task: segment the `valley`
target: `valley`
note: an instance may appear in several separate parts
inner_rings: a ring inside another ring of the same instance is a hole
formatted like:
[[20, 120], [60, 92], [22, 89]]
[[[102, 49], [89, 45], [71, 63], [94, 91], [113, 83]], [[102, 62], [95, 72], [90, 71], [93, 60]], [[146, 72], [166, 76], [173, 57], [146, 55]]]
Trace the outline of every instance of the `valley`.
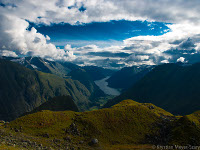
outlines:
[[[18, 61], [11, 61], [6, 58], [0, 59], [1, 82], [0, 87], [0, 122], [0, 149], [45, 149], [50, 150], [55, 149], [81, 149], [86, 150], [93, 149], [112, 150], [125, 149], [129, 150], [136, 149], [151, 149], [155, 145], [198, 145], [200, 140], [200, 120], [198, 100], [198, 84], [197, 84], [200, 68], [198, 63], [189, 65], [181, 64], [166, 64], [155, 66], [132, 67], [116, 71], [90, 66], [81, 67], [73, 64], [50, 61], [38, 57], [34, 58], [25, 58]], [[109, 80], [119, 78], [118, 88], [109, 86]], [[128, 89], [122, 87], [129, 81], [133, 83]], [[126, 72], [132, 72], [127, 76]], [[29, 65], [25, 65], [28, 60]], [[34, 68], [28, 68], [34, 65]], [[194, 90], [188, 90], [189, 87]], [[181, 97], [184, 92], [185, 96]], [[172, 106], [176, 103], [176, 107]], [[166, 87], [161, 89], [160, 87]]]

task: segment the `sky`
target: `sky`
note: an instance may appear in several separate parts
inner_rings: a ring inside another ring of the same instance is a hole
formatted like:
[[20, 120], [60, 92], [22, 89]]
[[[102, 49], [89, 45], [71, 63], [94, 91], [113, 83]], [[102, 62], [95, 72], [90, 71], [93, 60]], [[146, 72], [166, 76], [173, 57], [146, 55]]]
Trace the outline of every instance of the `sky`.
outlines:
[[92, 65], [114, 69], [136, 65], [156, 65], [164, 63], [174, 63], [178, 62], [189, 63], [195, 63], [200, 61], [200, 1], [198, 0], [119, 0], [42, 0], [0, 0], [0, 56], [10, 56], [14, 57], [31, 56], [37, 56], [51, 60], [64, 61], [69, 61], [82, 66], [87, 65]]

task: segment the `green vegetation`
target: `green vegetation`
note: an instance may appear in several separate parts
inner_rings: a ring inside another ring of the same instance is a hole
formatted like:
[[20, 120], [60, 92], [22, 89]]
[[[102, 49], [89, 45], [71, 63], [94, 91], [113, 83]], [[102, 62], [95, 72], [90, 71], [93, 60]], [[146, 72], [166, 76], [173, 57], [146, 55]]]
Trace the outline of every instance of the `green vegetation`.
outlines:
[[0, 145], [0, 150], [19, 150], [21, 149], [13, 146], [4, 145]]
[[[190, 115], [184, 116], [175, 116], [168, 112], [150, 103], [139, 103], [132, 100], [125, 100], [115, 105], [111, 108], [107, 108], [93, 111], [84, 112], [62, 111], [52, 111], [46, 110], [24, 116], [0, 127], [0, 137], [5, 139], [5, 136], [11, 138], [17, 138], [14, 140], [19, 142], [15, 146], [22, 147], [29, 149], [33, 149], [37, 147], [43, 147], [57, 149], [71, 148], [87, 150], [98, 149], [108, 150], [137, 149], [151, 149], [152, 145], [172, 145], [176, 144], [181, 145], [185, 145], [189, 144], [192, 145], [199, 144], [200, 138], [200, 112], [196, 112]], [[19, 141], [28, 141], [28, 143], [36, 143], [35, 145], [29, 144], [25, 146]], [[98, 144], [91, 143], [92, 139], [98, 139]], [[4, 142], [4, 145], [8, 146], [8, 142]]]
[[175, 122], [174, 127], [171, 134], [172, 135], [172, 139], [171, 139], [170, 143], [175, 145], [187, 145], [189, 143], [194, 146], [196, 146], [200, 145], [200, 111], [198, 111], [194, 113], [193, 114], [184, 116], [180, 118], [180, 119]]
[[[126, 100], [108, 109], [104, 109], [93, 111], [79, 113], [79, 112], [66, 111], [58, 112], [47, 111], [43, 111], [28, 115], [19, 118], [14, 121], [10, 122], [7, 128], [12, 129], [11, 132], [14, 132], [13, 129], [22, 129], [20, 133], [22, 133], [28, 136], [35, 137], [39, 138], [38, 142], [42, 143], [45, 146], [50, 146], [56, 148], [54, 149], [66, 147], [64, 139], [69, 136], [73, 140], [68, 144], [75, 147], [79, 147], [87, 149], [91, 148], [90, 144], [91, 138], [96, 138], [100, 141], [96, 148], [102, 148], [104, 149], [113, 147], [113, 149], [124, 145], [126, 147], [134, 147], [139, 144], [148, 144], [146, 137], [146, 135], [154, 135], [159, 129], [158, 127], [154, 126], [154, 124], [161, 121], [161, 116], [167, 116], [172, 117], [173, 115], [151, 104], [142, 104], [135, 102], [131, 100]], [[70, 132], [70, 126], [74, 123], [78, 130], [78, 134], [74, 134]], [[54, 139], [59, 139], [61, 144], [59, 146], [51, 142]], [[85, 142], [82, 144], [77, 144], [81, 141]], [[44, 137], [48, 133], [48, 138]], [[153, 109], [149, 108], [153, 107]]]

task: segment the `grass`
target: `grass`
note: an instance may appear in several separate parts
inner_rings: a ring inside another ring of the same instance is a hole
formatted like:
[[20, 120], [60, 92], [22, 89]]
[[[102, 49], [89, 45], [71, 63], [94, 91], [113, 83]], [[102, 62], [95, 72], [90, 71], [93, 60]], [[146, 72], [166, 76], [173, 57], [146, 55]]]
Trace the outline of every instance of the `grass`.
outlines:
[[[68, 136], [72, 137], [72, 145], [77, 145], [83, 148], [83, 150], [85, 146], [87, 150], [90, 146], [88, 145], [92, 138], [97, 138], [99, 141], [98, 148], [109, 149], [116, 149], [117, 146], [119, 149], [123, 149], [136, 147], [136, 145], [143, 145], [147, 134], [154, 135], [159, 128], [153, 128], [153, 124], [160, 121], [160, 116], [171, 116], [173, 115], [151, 104], [143, 104], [135, 102], [131, 100], [126, 100], [110, 108], [104, 109], [85, 112], [79, 112], [65, 111], [59, 112], [47, 111], [42, 111], [19, 118], [14, 121], [10, 122], [9, 127], [13, 129], [15, 128], [19, 129], [21, 127], [24, 135], [33, 137], [44, 145], [47, 146], [51, 145], [53, 147], [57, 147], [50, 142], [54, 139], [60, 139], [60, 141], [64, 146], [64, 138]], [[80, 132], [80, 136], [68, 134], [65, 133], [65, 129], [69, 129], [72, 122], [74, 122]], [[50, 137], [49, 139], [42, 136], [48, 133]], [[85, 143], [81, 145], [78, 144], [81, 140]], [[149, 109], [149, 106], [153, 106], [155, 109]]]
[[10, 146], [6, 145], [2, 144], [4, 145], [0, 145], [0, 150], [22, 150], [18, 147]]
[[173, 144], [182, 145], [186, 145], [190, 143], [192, 145], [200, 145], [200, 111], [198, 111], [192, 114], [181, 117], [176, 121], [173, 129], [171, 134], [172, 136], [171, 142], [169, 143]]
[[[145, 149], [151, 149], [152, 145], [147, 142], [147, 135], [155, 137], [160, 132], [162, 127], [157, 126], [155, 125], [163, 122], [163, 118], [175, 118], [170, 121], [172, 126], [171, 126], [169, 135], [170, 138], [169, 145], [184, 145], [188, 144], [193, 145], [198, 145], [200, 140], [200, 111], [186, 116], [174, 116], [170, 113], [152, 104], [146, 103], [140, 103], [130, 100], [125, 100], [115, 105], [112, 108], [108, 108], [85, 112], [61, 111], [51, 111], [45, 110], [32, 114], [27, 115], [17, 119], [9, 123], [8, 127], [4, 129], [8, 133], [12, 133], [14, 136], [26, 138], [42, 144], [44, 146], [49, 146], [55, 149], [65, 149], [67, 144], [76, 148], [76, 149], [91, 150], [95, 149], [110, 150], [122, 150]], [[72, 122], [79, 131], [80, 135], [70, 133], [65, 131], [70, 131]], [[95, 145], [90, 144], [92, 138], [98, 138], [99, 143]], [[71, 142], [66, 142], [64, 139], [69, 136], [71, 138]], [[16, 132], [13, 130], [22, 128], [20, 132]], [[49, 138], [45, 137], [48, 133]], [[79, 141], [83, 141], [82, 145]], [[56, 140], [59, 142], [52, 142]]]

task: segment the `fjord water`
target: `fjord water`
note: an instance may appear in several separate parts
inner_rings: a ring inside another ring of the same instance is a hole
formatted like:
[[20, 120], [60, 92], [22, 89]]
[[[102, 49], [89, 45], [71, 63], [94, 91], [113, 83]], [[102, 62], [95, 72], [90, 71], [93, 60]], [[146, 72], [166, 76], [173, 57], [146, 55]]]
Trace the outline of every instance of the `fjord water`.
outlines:
[[106, 81], [109, 77], [109, 76], [100, 80], [96, 80], [95, 83], [105, 94], [116, 96], [120, 95], [120, 93], [117, 89], [109, 87], [108, 84], [108, 82]]

